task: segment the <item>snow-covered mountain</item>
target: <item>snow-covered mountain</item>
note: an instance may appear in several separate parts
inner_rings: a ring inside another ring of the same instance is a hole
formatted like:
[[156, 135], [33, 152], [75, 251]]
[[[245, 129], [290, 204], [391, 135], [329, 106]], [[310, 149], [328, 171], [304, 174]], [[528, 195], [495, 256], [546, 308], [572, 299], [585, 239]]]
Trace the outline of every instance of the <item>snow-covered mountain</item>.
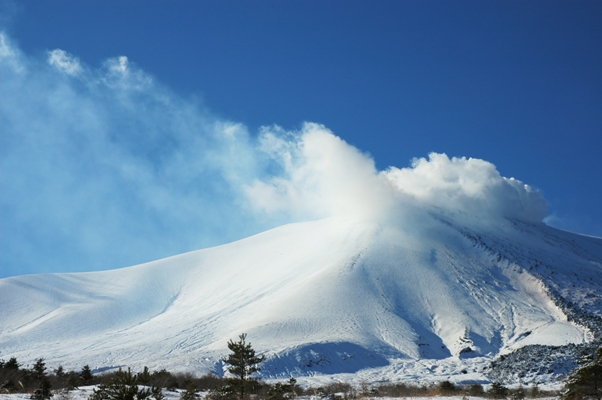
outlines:
[[192, 252], [129, 268], [88, 273], [17, 276], [0, 280], [0, 358], [16, 357], [25, 364], [43, 356], [49, 364], [76, 369], [87, 363], [98, 370], [119, 366], [162, 368], [201, 372], [222, 372], [221, 357], [227, 353], [226, 342], [245, 332], [255, 348], [269, 356], [263, 367], [264, 377], [305, 376], [354, 373], [366, 380], [422, 378], [485, 380], [484, 369], [493, 358], [527, 345], [565, 345], [592, 341], [598, 318], [602, 316], [602, 240], [557, 230], [548, 226], [505, 219], [498, 223], [458, 224], [453, 216], [429, 211], [410, 232], [400, 224], [369, 222], [347, 218], [332, 218], [287, 225], [226, 245]]

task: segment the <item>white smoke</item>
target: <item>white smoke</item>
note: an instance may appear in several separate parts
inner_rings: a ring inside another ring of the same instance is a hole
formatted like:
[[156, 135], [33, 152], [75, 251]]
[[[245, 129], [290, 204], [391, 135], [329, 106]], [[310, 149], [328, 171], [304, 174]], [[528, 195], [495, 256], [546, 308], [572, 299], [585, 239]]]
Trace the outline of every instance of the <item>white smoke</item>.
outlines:
[[502, 177], [493, 164], [483, 160], [471, 158], [450, 158], [444, 154], [431, 153], [428, 160], [424, 158], [414, 159], [411, 168], [400, 169], [393, 167], [383, 173], [399, 192], [407, 194], [422, 203], [453, 211], [459, 211], [482, 218], [493, 218], [500, 217], [516, 219], [532, 222], [541, 222], [547, 213], [547, 205], [541, 193], [520, 181], [513, 178]]
[[57, 49], [49, 52], [48, 63], [62, 70], [69, 75], [78, 75], [82, 70], [79, 60], [71, 56], [63, 50]]
[[50, 51], [46, 60], [40, 60], [23, 54], [5, 34], [0, 34], [0, 217], [1, 223], [0, 260], [3, 275], [12, 275], [37, 271], [103, 269], [125, 266], [240, 238], [270, 227], [280, 221], [258, 220], [245, 209], [240, 191], [235, 188], [257, 176], [255, 149], [243, 125], [213, 118], [197, 101], [181, 98], [157, 83], [150, 76], [123, 57], [108, 60], [99, 68], [91, 68], [63, 50]]
[[430, 154], [428, 159], [415, 159], [411, 167], [378, 171], [372, 159], [319, 124], [306, 123], [300, 131], [290, 132], [278, 127], [264, 127], [258, 135], [250, 134], [243, 124], [214, 118], [198, 101], [181, 98], [123, 57], [107, 60], [100, 68], [92, 68], [61, 49], [49, 51], [46, 61], [24, 55], [5, 34], [0, 34], [0, 215], [1, 224], [0, 261], [6, 275], [55, 270], [69, 271], [120, 267], [232, 240], [287, 222], [339, 215], [382, 219], [410, 208], [435, 208], [474, 215], [485, 219], [512, 218], [538, 222], [546, 215], [546, 204], [540, 193], [516, 180], [502, 177], [491, 163], [478, 159], [450, 158], [443, 154]]
[[386, 217], [397, 210], [409, 207], [433, 207], [489, 219], [504, 217], [539, 223], [547, 212], [547, 205], [541, 193], [513, 178], [502, 177], [493, 164], [483, 160], [462, 157], [450, 159], [446, 154], [431, 153], [428, 160], [424, 158], [414, 159], [411, 168], [401, 168], [391, 167], [385, 171], [378, 172], [372, 159], [348, 144], [321, 125], [307, 123], [299, 133], [284, 132], [278, 128], [263, 131], [260, 137], [261, 149], [278, 162], [282, 169], [282, 173], [264, 180], [257, 180], [245, 190], [255, 208], [268, 212], [286, 212], [292, 215], [314, 218], [336, 215], [375, 216]]
[[284, 132], [279, 128], [263, 130], [260, 136], [260, 150], [268, 154], [270, 158], [278, 163], [281, 168], [278, 174], [271, 176], [264, 180], [256, 180], [246, 188], [246, 192], [254, 207], [269, 213], [274, 212], [284, 212], [298, 218], [317, 218], [336, 215], [346, 215], [369, 216], [380, 212], [389, 206], [391, 190], [375, 168], [373, 160], [345, 142], [321, 125], [307, 122], [299, 133]]

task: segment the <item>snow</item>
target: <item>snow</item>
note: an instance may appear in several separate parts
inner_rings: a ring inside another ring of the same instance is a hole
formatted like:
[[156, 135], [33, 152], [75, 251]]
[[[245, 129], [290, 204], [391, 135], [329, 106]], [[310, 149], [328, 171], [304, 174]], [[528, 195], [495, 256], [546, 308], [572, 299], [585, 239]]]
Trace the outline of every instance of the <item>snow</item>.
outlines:
[[418, 230], [403, 225], [345, 218], [332, 218], [287, 225], [230, 244], [192, 252], [128, 268], [100, 272], [19, 276], [0, 280], [0, 358], [16, 357], [24, 365], [42, 356], [50, 368], [60, 365], [77, 371], [87, 363], [97, 371], [126, 366], [138, 371], [143, 368], [222, 374], [227, 341], [246, 331], [254, 348], [268, 356], [262, 371], [264, 378], [278, 379], [294, 375], [307, 384], [336, 380], [377, 382], [406, 381], [429, 383], [447, 379], [457, 383], [489, 383], [485, 370], [494, 358], [530, 344], [557, 346], [590, 342], [592, 329], [567, 318], [566, 310], [559, 308], [559, 297], [586, 315], [601, 315], [602, 240], [556, 230], [545, 225], [505, 220], [499, 224], [461, 224], [448, 215], [430, 214]]

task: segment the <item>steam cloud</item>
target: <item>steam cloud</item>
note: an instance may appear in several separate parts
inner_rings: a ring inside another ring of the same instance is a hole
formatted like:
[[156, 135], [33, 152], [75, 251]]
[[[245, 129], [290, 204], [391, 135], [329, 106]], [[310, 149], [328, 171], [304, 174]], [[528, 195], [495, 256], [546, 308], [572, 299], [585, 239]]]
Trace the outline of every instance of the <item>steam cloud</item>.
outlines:
[[387, 171], [377, 171], [372, 160], [319, 124], [307, 123], [299, 133], [284, 132], [280, 129], [264, 129], [259, 138], [261, 144], [260, 149], [279, 162], [283, 173], [264, 180], [257, 180], [246, 189], [247, 196], [254, 206], [269, 213], [279, 211], [303, 218], [311, 217], [316, 218], [334, 215], [378, 216], [385, 217], [398, 210], [409, 207], [429, 208], [433, 207], [489, 219], [501, 217], [540, 222], [547, 214], [547, 205], [541, 194], [516, 179], [502, 177], [493, 164], [480, 159], [450, 158], [444, 154], [431, 153], [428, 160], [424, 158], [414, 159], [411, 168], [390, 167]]
[[540, 223], [548, 211], [541, 194], [518, 180], [501, 177], [493, 164], [478, 159], [450, 158], [441, 153], [413, 160], [411, 167], [376, 170], [373, 160], [319, 124], [306, 123], [300, 131], [290, 132], [276, 126], [262, 128], [258, 135], [250, 134], [243, 124], [219, 119], [207, 112], [197, 100], [179, 97], [123, 57], [109, 59], [99, 68], [91, 68], [63, 50], [51, 50], [44, 61], [23, 54], [4, 33], [0, 35], [0, 213], [1, 227], [0, 260], [5, 276], [40, 271], [106, 269], [134, 264], [182, 252], [234, 240], [286, 222], [340, 215], [382, 219], [409, 209], [440, 209], [492, 220], [505, 217]]

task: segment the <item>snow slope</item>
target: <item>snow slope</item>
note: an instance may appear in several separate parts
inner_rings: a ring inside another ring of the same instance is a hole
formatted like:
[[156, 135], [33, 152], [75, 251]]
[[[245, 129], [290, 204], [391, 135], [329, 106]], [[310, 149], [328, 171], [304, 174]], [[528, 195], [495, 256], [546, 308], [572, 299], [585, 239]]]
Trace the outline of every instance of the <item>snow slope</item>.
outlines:
[[0, 358], [16, 357], [25, 364], [43, 356], [49, 365], [77, 369], [86, 363], [98, 370], [120, 366], [162, 368], [172, 370], [223, 373], [220, 359], [227, 353], [226, 343], [245, 331], [254, 347], [269, 356], [263, 367], [264, 377], [308, 376], [350, 379], [351, 375], [372, 381], [392, 379], [450, 379], [486, 382], [481, 370], [493, 357], [529, 344], [561, 345], [591, 341], [591, 330], [568, 320], [559, 302], [588, 315], [602, 316], [602, 240], [556, 230], [545, 225], [506, 220], [496, 224], [459, 225], [443, 213], [431, 213], [406, 232], [402, 224], [366, 222], [347, 218], [332, 218], [283, 226], [227, 245], [192, 252], [124, 269], [87, 273], [19, 276], [0, 280]]

